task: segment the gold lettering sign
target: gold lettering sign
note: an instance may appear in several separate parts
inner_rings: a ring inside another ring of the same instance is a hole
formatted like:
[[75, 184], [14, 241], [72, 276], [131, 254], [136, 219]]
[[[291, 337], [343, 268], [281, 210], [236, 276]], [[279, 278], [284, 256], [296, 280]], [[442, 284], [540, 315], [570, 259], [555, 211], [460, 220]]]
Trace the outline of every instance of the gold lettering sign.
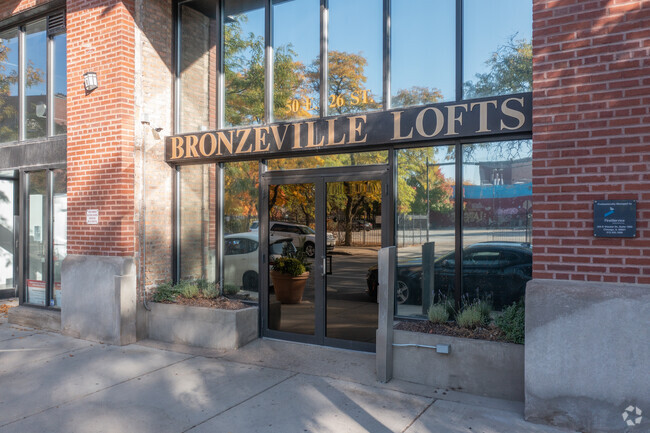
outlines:
[[[179, 135], [166, 138], [166, 161], [171, 162], [198, 161], [219, 161], [238, 156], [255, 157], [265, 155], [284, 155], [318, 151], [363, 151], [379, 147], [384, 148], [393, 144], [464, 137], [485, 136], [495, 140], [508, 139], [508, 135], [515, 134], [519, 135], [532, 133], [532, 93], [510, 95], [451, 103], [432, 104], [424, 106], [402, 108], [390, 111], [374, 111], [368, 113], [325, 118], [313, 118], [301, 121]], [[370, 94], [360, 90], [344, 97], [343, 103], [349, 99], [353, 103], [369, 101]], [[338, 104], [335, 98], [332, 103]]]

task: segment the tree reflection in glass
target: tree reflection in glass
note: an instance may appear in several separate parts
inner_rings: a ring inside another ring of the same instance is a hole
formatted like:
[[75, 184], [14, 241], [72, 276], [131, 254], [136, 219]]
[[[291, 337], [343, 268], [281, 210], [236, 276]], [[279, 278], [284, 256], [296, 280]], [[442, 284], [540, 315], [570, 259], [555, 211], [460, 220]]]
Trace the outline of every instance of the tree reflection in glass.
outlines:
[[18, 34], [17, 30], [11, 30], [6, 32], [0, 33], [0, 142], [6, 142], [18, 140]]

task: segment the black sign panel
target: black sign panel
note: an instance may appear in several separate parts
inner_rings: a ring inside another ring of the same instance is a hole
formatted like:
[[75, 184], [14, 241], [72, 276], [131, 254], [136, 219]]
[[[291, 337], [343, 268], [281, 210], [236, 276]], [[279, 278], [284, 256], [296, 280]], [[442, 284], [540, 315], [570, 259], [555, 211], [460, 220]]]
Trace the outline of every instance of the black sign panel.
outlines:
[[596, 200], [594, 203], [594, 237], [636, 237], [636, 201], [632, 200]]
[[511, 95], [427, 105], [386, 111], [353, 114], [324, 118], [309, 118], [298, 121], [225, 129], [166, 137], [166, 161], [170, 163], [192, 163], [204, 161], [222, 161], [236, 157], [251, 159], [257, 157], [305, 155], [309, 153], [370, 150], [375, 147], [406, 142], [441, 140], [450, 140], [467, 137], [491, 136], [496, 135], [506, 137], [513, 134], [532, 133], [532, 97], [531, 92]]

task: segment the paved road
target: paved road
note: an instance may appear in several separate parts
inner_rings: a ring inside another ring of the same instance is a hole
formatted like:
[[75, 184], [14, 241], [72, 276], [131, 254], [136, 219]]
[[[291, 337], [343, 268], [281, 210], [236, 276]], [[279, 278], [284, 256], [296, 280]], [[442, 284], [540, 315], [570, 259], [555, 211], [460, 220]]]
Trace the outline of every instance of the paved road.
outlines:
[[151, 341], [120, 347], [74, 339], [51, 333], [0, 323], [0, 433], [52, 432], [79, 433], [156, 432], [337, 432], [409, 432], [445, 432], [554, 433], [565, 431], [522, 421], [522, 404], [479, 397], [397, 381], [384, 384], [376, 382], [374, 375], [374, 355], [270, 340], [258, 340], [237, 351], [221, 352], [163, 344]]

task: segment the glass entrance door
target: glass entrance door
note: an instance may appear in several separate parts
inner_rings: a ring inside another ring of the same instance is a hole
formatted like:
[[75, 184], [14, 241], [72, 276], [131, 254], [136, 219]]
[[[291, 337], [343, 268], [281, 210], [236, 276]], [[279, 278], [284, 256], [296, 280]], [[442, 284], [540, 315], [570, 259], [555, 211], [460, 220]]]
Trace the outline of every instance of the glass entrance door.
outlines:
[[0, 171], [0, 299], [12, 297], [16, 296], [17, 270], [17, 217], [17, 182], [14, 171]]
[[299, 176], [276, 173], [264, 174], [262, 181], [262, 208], [260, 226], [260, 240], [261, 246], [260, 269], [268, 269], [262, 280], [263, 335], [271, 337], [374, 352], [378, 313], [376, 298], [368, 293], [368, 276], [372, 268], [377, 266], [377, 253], [381, 246], [388, 244], [388, 225], [382, 225], [382, 214], [386, 214], [387, 200], [382, 199], [388, 177], [386, 169], [350, 174], [332, 170], [322, 170], [327, 173], [321, 176], [307, 175]]

